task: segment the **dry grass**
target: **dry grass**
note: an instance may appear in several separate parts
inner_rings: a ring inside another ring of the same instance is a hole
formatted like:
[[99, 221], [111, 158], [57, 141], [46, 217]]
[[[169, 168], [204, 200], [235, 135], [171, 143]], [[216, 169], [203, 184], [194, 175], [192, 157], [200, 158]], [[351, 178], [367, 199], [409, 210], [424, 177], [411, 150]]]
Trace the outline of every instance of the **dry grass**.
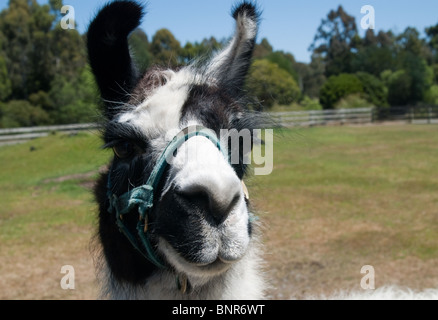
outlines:
[[339, 290], [361, 290], [360, 281], [363, 276], [360, 272], [362, 265], [372, 265], [375, 270], [376, 288], [389, 283], [419, 289], [438, 287], [438, 177], [437, 173], [438, 153], [436, 146], [438, 131], [436, 127], [402, 126], [373, 127], [347, 127], [317, 128], [285, 132], [284, 137], [278, 137], [274, 150], [276, 165], [274, 171], [270, 176], [254, 178], [249, 185], [257, 208], [261, 210], [269, 268], [273, 287], [270, 291], [270, 299], [304, 298], [316, 294], [329, 294]]
[[[247, 182], [250, 194], [263, 226], [263, 237], [266, 247], [267, 272], [272, 280], [269, 298], [274, 299], [302, 298], [315, 294], [329, 294], [340, 289], [360, 289], [361, 269], [362, 265], [372, 265], [375, 269], [377, 287], [386, 284], [396, 284], [419, 288], [438, 287], [438, 178], [436, 169], [438, 161], [438, 131], [436, 126], [400, 126], [331, 127], [289, 130], [275, 138], [274, 159], [275, 168], [271, 175], [250, 178]], [[50, 137], [32, 142], [37, 148], [37, 152], [29, 152], [29, 145], [3, 147], [0, 154], [3, 171], [0, 175], [1, 206], [0, 213], [0, 299], [95, 299], [97, 293], [90, 241], [95, 231], [95, 208], [89, 188], [95, 176], [89, 172], [96, 172], [107, 160], [107, 154], [99, 155], [97, 136], [83, 134], [73, 138]], [[60, 272], [63, 265], [72, 265], [75, 269], [75, 290], [63, 290], [59, 283], [63, 276]]]

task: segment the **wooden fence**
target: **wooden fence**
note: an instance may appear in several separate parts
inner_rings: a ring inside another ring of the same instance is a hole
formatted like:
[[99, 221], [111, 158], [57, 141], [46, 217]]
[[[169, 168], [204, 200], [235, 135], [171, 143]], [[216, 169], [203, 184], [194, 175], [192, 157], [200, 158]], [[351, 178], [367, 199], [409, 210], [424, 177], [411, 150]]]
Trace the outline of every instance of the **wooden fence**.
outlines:
[[288, 112], [274, 112], [270, 113], [274, 121], [286, 127], [303, 126], [315, 126], [335, 124], [361, 124], [373, 122], [373, 108], [355, 108], [353, 109], [345, 109], [323, 110], [298, 111]]
[[[271, 118], [277, 123], [285, 127], [306, 126], [336, 125], [349, 124], [363, 124], [382, 121], [400, 121], [417, 124], [423, 123], [428, 124], [438, 123], [438, 106], [424, 106], [422, 107], [412, 107], [370, 108], [358, 108], [346, 109], [324, 110], [298, 111], [282, 112], [270, 112]], [[87, 123], [83, 124], [77, 124], [20, 128], [0, 129], [0, 145], [13, 144], [48, 135], [53, 132], [75, 133], [80, 131], [93, 130], [97, 129], [98, 125], [94, 123]]]
[[75, 133], [80, 131], [93, 130], [98, 128], [98, 125], [95, 123], [86, 123], [82, 124], [57, 125], [51, 126], [44, 126], [28, 127], [18, 128], [0, 129], [0, 145], [5, 145], [14, 144], [27, 141], [33, 139], [46, 136], [54, 132]]
[[378, 108], [374, 109], [374, 115], [373, 117], [374, 121], [401, 121], [410, 123], [415, 124], [438, 124], [438, 106], [422, 106], [408, 107], [410, 106], [396, 107], [395, 106], [390, 108]]

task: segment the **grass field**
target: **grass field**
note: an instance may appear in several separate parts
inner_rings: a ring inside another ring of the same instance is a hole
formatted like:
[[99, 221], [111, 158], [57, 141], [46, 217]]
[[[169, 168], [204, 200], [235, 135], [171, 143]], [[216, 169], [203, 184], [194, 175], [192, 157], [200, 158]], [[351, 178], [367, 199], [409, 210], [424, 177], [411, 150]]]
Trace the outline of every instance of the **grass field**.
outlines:
[[[386, 284], [396, 284], [419, 288], [438, 287], [438, 153], [438, 126], [388, 125], [384, 126], [326, 127], [292, 129], [277, 133], [274, 140], [274, 170], [270, 175], [250, 177], [247, 184], [254, 207], [260, 218], [265, 246], [266, 271], [271, 280], [269, 299], [302, 298], [310, 294], [330, 293], [340, 289], [360, 289], [361, 267], [368, 264], [374, 266], [376, 287]], [[97, 173], [108, 161], [110, 153], [101, 150], [98, 135], [91, 133], [81, 133], [73, 136], [58, 134], [19, 145], [0, 147], [0, 299], [94, 299], [97, 294], [90, 242], [96, 227], [96, 209], [90, 190]], [[75, 269], [75, 290], [63, 290], [60, 285], [62, 265], [72, 265]]]

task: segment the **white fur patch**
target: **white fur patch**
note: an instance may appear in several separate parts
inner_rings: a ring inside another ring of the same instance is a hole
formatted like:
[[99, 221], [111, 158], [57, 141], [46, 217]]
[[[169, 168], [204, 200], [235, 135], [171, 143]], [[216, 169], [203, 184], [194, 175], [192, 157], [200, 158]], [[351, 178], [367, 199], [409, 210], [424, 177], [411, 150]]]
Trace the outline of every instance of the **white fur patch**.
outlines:
[[[197, 136], [191, 138], [181, 145], [176, 156], [172, 159], [172, 163], [164, 189], [164, 193], [174, 186], [180, 190], [201, 189], [214, 198], [215, 202], [227, 208], [230, 204], [230, 199], [236, 199], [226, 219], [219, 226], [214, 227], [205, 221], [201, 223], [204, 238], [201, 249], [197, 254], [200, 261], [213, 262], [219, 258], [223, 261], [230, 262], [241, 259], [246, 252], [250, 239], [248, 233], [248, 220], [249, 216], [244, 199], [244, 194], [241, 183], [234, 171], [217, 147], [205, 137]], [[177, 270], [192, 276], [201, 275], [211, 275], [212, 269], [198, 268], [190, 265], [177, 255], [176, 251], [168, 249], [168, 244], [161, 242], [160, 249]]]
[[170, 70], [166, 71], [166, 77], [168, 81], [165, 85], [158, 87], [150, 94], [146, 100], [129, 112], [124, 113], [118, 118], [118, 122], [125, 123], [130, 123], [140, 130], [148, 136], [156, 136], [166, 132], [174, 128], [178, 128], [181, 116], [181, 110], [188, 96], [190, 85], [193, 84], [195, 77], [189, 68], [184, 68], [176, 73]]
[[217, 77], [215, 75], [220, 72], [225, 63], [232, 61], [231, 55], [238, 55], [240, 54], [239, 50], [246, 49], [244, 43], [249, 40], [255, 38], [257, 33], [257, 22], [249, 17], [245, 14], [239, 16], [236, 22], [236, 28], [235, 35], [225, 49], [216, 54], [210, 62], [207, 69], [207, 74], [211, 74], [213, 78]]
[[141, 283], [134, 285], [117, 281], [112, 278], [105, 265], [99, 275], [99, 281], [102, 285], [100, 295], [100, 299], [136, 299], [140, 300], [144, 299], [155, 300], [184, 300], [189, 299], [212, 300], [260, 300], [265, 298], [264, 293], [268, 289], [267, 283], [261, 268], [263, 263], [260, 258], [261, 252], [260, 244], [255, 240], [249, 248], [247, 254], [239, 261], [231, 265], [227, 272], [221, 274], [205, 282], [206, 279], [191, 277], [190, 282], [193, 289], [189, 292], [183, 293], [177, 289], [175, 274], [165, 270], [160, 270], [149, 278], [145, 283]]
[[334, 294], [329, 296], [313, 297], [309, 297], [309, 299], [342, 300], [438, 300], [438, 289], [426, 289], [421, 291], [413, 290], [409, 288], [397, 286], [385, 286], [372, 290], [350, 291], [340, 291]]

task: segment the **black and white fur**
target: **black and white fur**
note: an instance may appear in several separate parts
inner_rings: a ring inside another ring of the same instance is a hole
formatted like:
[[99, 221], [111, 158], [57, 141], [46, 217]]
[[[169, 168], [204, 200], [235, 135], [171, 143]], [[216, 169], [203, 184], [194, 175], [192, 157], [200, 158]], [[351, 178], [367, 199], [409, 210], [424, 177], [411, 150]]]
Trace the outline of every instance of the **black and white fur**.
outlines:
[[[194, 61], [191, 65], [175, 69], [153, 67], [141, 76], [133, 63], [127, 40], [130, 32], [138, 26], [143, 16], [143, 8], [134, 1], [115, 1], [102, 8], [89, 27], [87, 44], [90, 64], [101, 94], [105, 119], [103, 134], [105, 146], [123, 152], [122, 158], [115, 154], [108, 171], [102, 174], [94, 190], [99, 207], [98, 239], [102, 249], [102, 258], [98, 264], [102, 298], [123, 299], [263, 299], [267, 288], [262, 269], [261, 250], [257, 234], [258, 227], [249, 218], [250, 213], [249, 202], [245, 199], [241, 184], [247, 169], [243, 162], [231, 165], [224, 159], [217, 148], [204, 137], [191, 138], [182, 145], [155, 193], [154, 207], [149, 216], [149, 230], [152, 245], [159, 257], [166, 265], [165, 269], [159, 269], [139, 254], [116, 226], [114, 215], [108, 212], [107, 184], [109, 176], [112, 182], [111, 192], [119, 195], [145, 183], [158, 157], [175, 134], [188, 125], [202, 125], [213, 130], [219, 135], [219, 129], [252, 129], [261, 127], [257, 117], [248, 111], [243, 87], [253, 53], [259, 18], [257, 8], [246, 0], [233, 10], [236, 27], [234, 36], [227, 47], [203, 63]], [[372, 291], [341, 292], [329, 297], [308, 297], [314, 299], [438, 299], [438, 290], [434, 289], [418, 292], [388, 286]], [[134, 212], [124, 216], [124, 222], [134, 235], [138, 214]], [[187, 279], [188, 289], [183, 293], [179, 288], [182, 279]], [[183, 157], [192, 154], [188, 161]]]
[[[258, 242], [256, 225], [251, 221], [249, 205], [241, 186], [247, 167], [242, 163], [230, 165], [212, 143], [204, 137], [194, 137], [186, 141], [179, 149], [154, 195], [154, 206], [149, 215], [149, 230], [152, 246], [167, 268], [158, 268], [141, 256], [116, 226], [114, 215], [108, 212], [107, 181], [110, 176], [112, 193], [119, 195], [145, 183], [158, 157], [175, 134], [187, 125], [201, 125], [213, 130], [219, 137], [220, 129], [248, 129], [259, 128], [257, 118], [249, 112], [243, 88], [249, 67], [257, 33], [259, 14], [255, 5], [245, 1], [234, 8], [232, 15], [236, 23], [235, 33], [228, 46], [207, 61], [198, 62], [176, 69], [153, 67], [140, 76], [133, 62], [127, 40], [130, 32], [138, 26], [143, 16], [143, 8], [136, 1], [115, 1], [103, 7], [89, 26], [87, 37], [89, 61], [101, 94], [105, 119], [103, 137], [106, 147], [122, 151], [123, 157], [115, 154], [107, 172], [102, 174], [94, 190], [99, 207], [99, 223], [98, 238], [101, 245], [103, 258], [99, 268], [102, 285], [102, 297], [117, 299], [262, 299], [266, 288], [261, 269], [261, 249]], [[138, 214], [134, 212], [124, 216], [124, 222], [134, 235]], [[178, 282], [186, 278], [188, 288], [185, 293], [178, 289]]]

